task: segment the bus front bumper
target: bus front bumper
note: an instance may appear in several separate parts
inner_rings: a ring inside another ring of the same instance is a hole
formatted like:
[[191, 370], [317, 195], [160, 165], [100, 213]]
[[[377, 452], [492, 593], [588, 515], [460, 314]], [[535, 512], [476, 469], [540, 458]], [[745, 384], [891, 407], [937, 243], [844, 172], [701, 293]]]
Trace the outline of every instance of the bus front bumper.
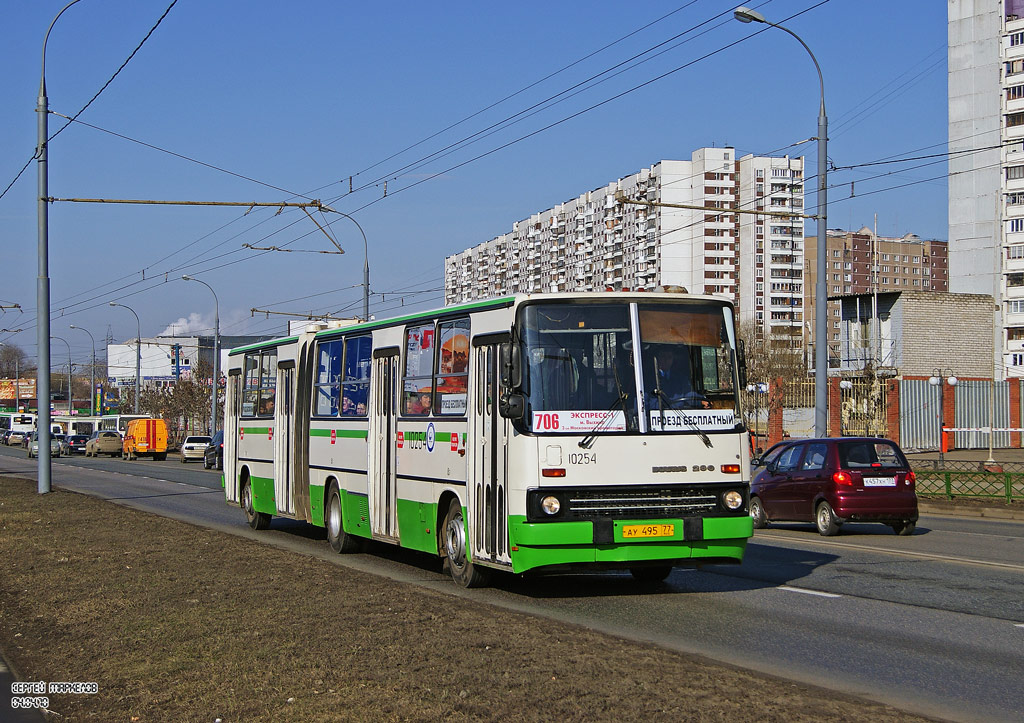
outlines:
[[[741, 562], [747, 542], [753, 531], [751, 518], [747, 515], [733, 517], [642, 520], [609, 520], [530, 523], [523, 516], [512, 516], [509, 521], [509, 537], [513, 570], [517, 573], [544, 568], [575, 568], [624, 569], [643, 563], [659, 562], [674, 565], [690, 565]], [[648, 537], [632, 536], [638, 534], [654, 533], [660, 536]]]

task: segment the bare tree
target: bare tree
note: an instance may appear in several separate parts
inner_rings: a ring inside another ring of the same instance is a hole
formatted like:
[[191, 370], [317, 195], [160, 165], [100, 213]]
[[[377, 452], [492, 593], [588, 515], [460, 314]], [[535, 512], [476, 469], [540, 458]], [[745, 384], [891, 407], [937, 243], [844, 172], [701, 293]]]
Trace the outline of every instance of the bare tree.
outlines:
[[794, 345], [792, 337], [765, 337], [755, 330], [755, 325], [747, 323], [739, 325], [738, 332], [739, 338], [743, 339], [746, 347], [747, 375], [748, 385], [766, 384], [768, 388], [766, 394], [756, 391], [744, 393], [744, 416], [749, 427], [756, 407], [764, 411], [769, 419], [782, 412], [787, 403], [787, 386], [790, 392], [799, 382], [806, 382], [810, 377], [806, 366], [802, 347]]

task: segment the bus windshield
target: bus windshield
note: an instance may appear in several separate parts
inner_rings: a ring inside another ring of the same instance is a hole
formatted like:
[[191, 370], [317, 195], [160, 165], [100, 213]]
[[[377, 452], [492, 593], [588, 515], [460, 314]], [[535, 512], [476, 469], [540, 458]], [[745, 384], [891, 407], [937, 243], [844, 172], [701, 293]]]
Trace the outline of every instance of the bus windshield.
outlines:
[[727, 304], [703, 300], [677, 302], [558, 304], [532, 304], [522, 307], [519, 326], [523, 361], [523, 392], [526, 404], [525, 424], [533, 432], [576, 433], [670, 431], [680, 433], [714, 429], [734, 430], [737, 418], [735, 383], [735, 338], [732, 310]]

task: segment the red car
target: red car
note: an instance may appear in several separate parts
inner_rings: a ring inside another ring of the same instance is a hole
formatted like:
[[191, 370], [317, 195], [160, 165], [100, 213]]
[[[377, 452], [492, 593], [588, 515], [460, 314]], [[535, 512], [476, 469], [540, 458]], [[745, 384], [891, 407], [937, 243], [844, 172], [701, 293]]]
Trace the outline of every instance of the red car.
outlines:
[[850, 437], [786, 441], [773, 446], [760, 458], [752, 461], [756, 471], [752, 480], [749, 507], [755, 528], [764, 528], [770, 522], [790, 521], [815, 523], [819, 534], [826, 536], [835, 535], [846, 521], [880, 522], [888, 525], [899, 535], [911, 535], [915, 529], [918, 513], [914, 474], [897, 444], [884, 438], [860, 438]]

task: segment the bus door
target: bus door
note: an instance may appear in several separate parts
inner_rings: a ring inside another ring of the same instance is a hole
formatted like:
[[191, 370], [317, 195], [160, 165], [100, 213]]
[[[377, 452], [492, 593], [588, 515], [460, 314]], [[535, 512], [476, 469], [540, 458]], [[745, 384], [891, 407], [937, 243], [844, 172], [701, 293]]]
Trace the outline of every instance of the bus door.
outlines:
[[295, 513], [293, 492], [294, 486], [294, 472], [292, 443], [295, 412], [295, 371], [294, 362], [279, 362], [277, 372], [277, 388], [275, 405], [274, 434], [274, 474], [275, 494], [278, 512], [291, 515]]
[[223, 466], [226, 500], [233, 502], [238, 502], [238, 447], [239, 420], [242, 398], [242, 378], [241, 370], [233, 370], [228, 374], [225, 391], [225, 406], [223, 436]]
[[467, 500], [473, 557], [497, 563], [512, 564], [508, 548], [507, 513], [506, 445], [507, 421], [498, 414], [497, 409], [499, 391], [498, 344], [475, 347], [474, 392], [470, 420], [471, 464], [470, 494]]
[[378, 350], [374, 354], [371, 382], [370, 404], [368, 411], [370, 418], [370, 436], [368, 474], [369, 508], [372, 537], [394, 540], [398, 538], [397, 513], [397, 476], [396, 472], [397, 432], [397, 401], [399, 350], [395, 348]]

